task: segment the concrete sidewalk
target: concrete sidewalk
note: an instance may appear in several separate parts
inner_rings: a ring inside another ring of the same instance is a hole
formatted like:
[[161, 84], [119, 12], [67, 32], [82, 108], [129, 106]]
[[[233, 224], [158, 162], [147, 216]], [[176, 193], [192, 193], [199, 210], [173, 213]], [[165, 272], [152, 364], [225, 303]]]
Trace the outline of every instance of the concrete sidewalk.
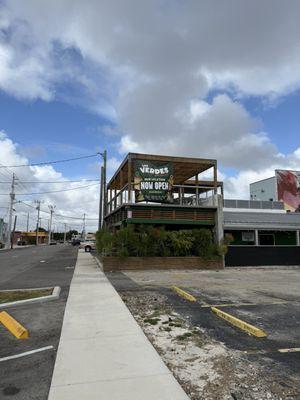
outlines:
[[66, 307], [61, 337], [48, 400], [151, 400], [155, 399], [164, 400], [185, 400], [189, 399], [144, 334], [113, 287], [90, 254], [79, 251], [75, 270]]

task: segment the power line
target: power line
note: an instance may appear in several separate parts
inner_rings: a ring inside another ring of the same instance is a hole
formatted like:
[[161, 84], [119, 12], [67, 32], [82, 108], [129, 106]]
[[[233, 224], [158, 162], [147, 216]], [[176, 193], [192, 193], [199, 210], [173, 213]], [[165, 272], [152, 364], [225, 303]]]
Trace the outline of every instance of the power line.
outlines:
[[[26, 193], [16, 193], [14, 194], [20, 196], [27, 195], [33, 195], [48, 194], [52, 193], [65, 192], [69, 191], [76, 190], [93, 186], [97, 186], [99, 183], [95, 183], [97, 184], [93, 184], [76, 187], [75, 188], [65, 189], [53, 191], [38, 192]], [[0, 195], [9, 195], [5, 193], [4, 193], [0, 193]]]
[[[75, 219], [82, 220], [82, 217], [81, 217], [65, 216], [60, 214], [56, 214], [56, 216], [57, 216], [68, 219]], [[98, 220], [98, 218], [85, 218], [86, 220], [93, 221]]]
[[[12, 171], [7, 167], [0, 163], [0, 168], [4, 168], [4, 170], [2, 172], [0, 169], [0, 175], [1, 173], [5, 178], [10, 180], [10, 183], [13, 176], [15, 176], [16, 180], [20, 183], [21, 189], [22, 187], [24, 191], [28, 190], [24, 184], [20, 182], [20, 178], [17, 175], [17, 174]], [[4, 172], [5, 174], [2, 173]]]
[[[54, 181], [18, 181], [18, 183], [31, 184], [50, 184], [65, 183], [69, 183], [88, 182], [99, 182], [99, 179], [84, 179], [80, 180], [72, 180]], [[0, 181], [0, 184], [11, 184], [11, 181]]]
[[[55, 213], [54, 215], [55, 217], [59, 217], [67, 219], [77, 219], [82, 220], [82, 217], [68, 216], [63, 215]], [[23, 201], [19, 200], [18, 202], [23, 204], [31, 208], [35, 209], [37, 208]], [[90, 221], [98, 220], [98, 218], [86, 218], [86, 220], [92, 220]], [[46, 214], [50, 214], [50, 212], [46, 211], [41, 209], [40, 211], [46, 213]]]
[[101, 153], [97, 153], [95, 154], [84, 156], [82, 156], [74, 158], [59, 160], [57, 160], [45, 162], [36, 163], [28, 164], [12, 165], [8, 166], [0, 165], [0, 168], [11, 168], [24, 167], [37, 166], [53, 164], [67, 162], [84, 159], [95, 157], [99, 155]]

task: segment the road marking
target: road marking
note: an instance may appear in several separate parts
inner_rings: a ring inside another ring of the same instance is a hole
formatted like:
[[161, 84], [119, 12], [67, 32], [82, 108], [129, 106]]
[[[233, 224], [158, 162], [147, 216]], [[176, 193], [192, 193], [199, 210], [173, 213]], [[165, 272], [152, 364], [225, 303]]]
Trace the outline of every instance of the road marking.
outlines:
[[35, 350], [29, 351], [15, 355], [6, 357], [0, 358], [0, 362], [1, 362], [26, 356], [40, 352], [53, 349], [55, 347], [51, 346], [45, 346], [47, 347], [40, 348]]
[[224, 319], [231, 324], [248, 333], [254, 336], [259, 337], [265, 337], [268, 335], [264, 331], [246, 322], [235, 317], [230, 314], [226, 313], [215, 307], [211, 307], [211, 310], [215, 313], [220, 317]]
[[45, 260], [41, 260], [40, 263], [45, 263]]
[[180, 296], [184, 298], [189, 301], [194, 302], [198, 301], [197, 300], [194, 296], [183, 290], [176, 286], [171, 286], [172, 290], [174, 291]]
[[253, 306], [264, 306], [273, 305], [288, 304], [292, 302], [288, 301], [277, 301], [279, 302], [263, 303], [232, 303], [214, 304], [210, 304], [203, 302], [202, 301], [203, 305], [201, 305], [202, 308], [213, 307], [220, 307], [218, 308], [225, 307], [234, 307]]
[[258, 350], [245, 350], [244, 352], [247, 354], [267, 354], [280, 352], [281, 353], [291, 353], [300, 352], [300, 348], [288, 348], [284, 349], [276, 349]]
[[3, 312], [0, 312], [0, 322], [18, 339], [26, 339], [29, 337], [28, 330], [25, 328], [5, 311], [1, 311]]
[[296, 352], [300, 352], [300, 348], [288, 348], [284, 349], [279, 349], [277, 350], [281, 353], [289, 353]]

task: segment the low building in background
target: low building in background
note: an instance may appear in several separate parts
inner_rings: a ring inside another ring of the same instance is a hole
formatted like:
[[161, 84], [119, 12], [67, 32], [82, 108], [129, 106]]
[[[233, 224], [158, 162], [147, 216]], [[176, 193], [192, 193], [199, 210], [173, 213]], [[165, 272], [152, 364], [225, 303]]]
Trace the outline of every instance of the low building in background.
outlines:
[[224, 233], [232, 238], [226, 257], [226, 266], [264, 265], [299, 265], [300, 261], [300, 213], [294, 212], [286, 212], [283, 202], [271, 201], [224, 200]]
[[[31, 245], [36, 244], [36, 233], [35, 231], [25, 232], [20, 231], [16, 231], [13, 236], [13, 244], [16, 245]], [[43, 231], [39, 231], [38, 234], [38, 244], [44, 244], [48, 243], [48, 232]]]
[[286, 210], [300, 212], [300, 171], [284, 170], [275, 170], [275, 176], [262, 180], [255, 182], [250, 184], [250, 200], [271, 201], [279, 201], [283, 203]]

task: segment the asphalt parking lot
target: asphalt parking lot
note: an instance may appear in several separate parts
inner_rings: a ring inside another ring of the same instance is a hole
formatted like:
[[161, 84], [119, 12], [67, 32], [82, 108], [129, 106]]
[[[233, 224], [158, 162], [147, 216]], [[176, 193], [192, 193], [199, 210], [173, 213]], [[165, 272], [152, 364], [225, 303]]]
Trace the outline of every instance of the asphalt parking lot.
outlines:
[[[18, 249], [8, 252], [0, 252], [0, 289], [34, 288], [60, 286], [61, 290], [59, 299], [43, 303], [37, 303], [6, 309], [7, 312], [28, 329], [29, 339], [18, 340], [0, 324], [0, 399], [12, 398], [16, 399], [47, 400], [58, 345], [66, 302], [77, 256], [77, 248], [67, 245], [58, 245], [56, 246], [43, 246]], [[1, 361], [1, 358], [19, 355], [24, 352], [37, 350], [52, 345], [50, 349], [23, 357]]]
[[[107, 274], [112, 283], [119, 292], [126, 291], [155, 291], [166, 295], [173, 309], [194, 325], [204, 329], [210, 337], [223, 343], [231, 349], [244, 352], [252, 361], [264, 366], [266, 371], [272, 368], [273, 372], [278, 373], [278, 379], [285, 382], [290, 381], [295, 382], [300, 387], [300, 281], [300, 267], [272, 267], [270, 268], [231, 268], [227, 270], [217, 271], [129, 271], [122, 273], [111, 273]], [[246, 322], [264, 330], [267, 334], [267, 338], [258, 338], [250, 335], [225, 321], [213, 313], [208, 305], [216, 305], [222, 310]], [[197, 302], [190, 302], [179, 296], [170, 288], [173, 284], [195, 296]]]

